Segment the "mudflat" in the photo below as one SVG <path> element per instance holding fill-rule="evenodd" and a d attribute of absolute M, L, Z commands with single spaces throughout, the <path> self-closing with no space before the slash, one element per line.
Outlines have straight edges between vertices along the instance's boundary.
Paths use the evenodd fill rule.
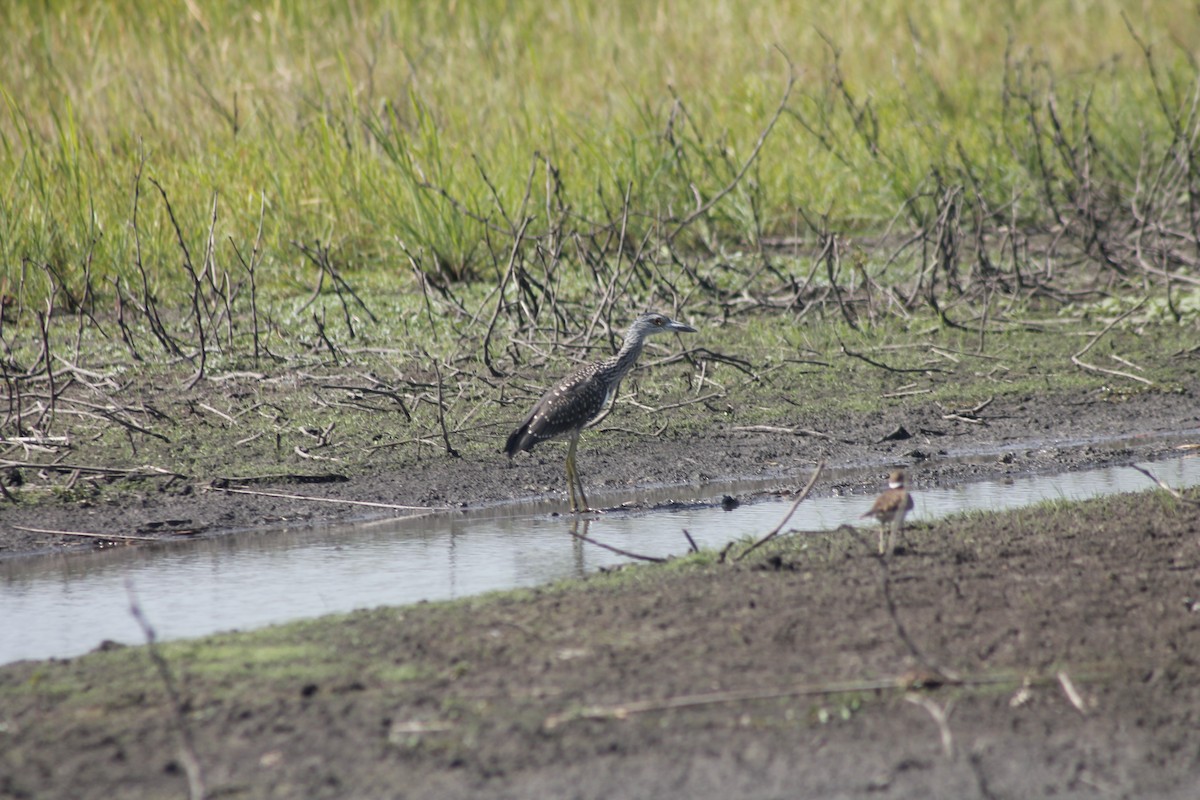
<path fill-rule="evenodd" d="M 1183 500 L 1152 491 L 1090 502 L 952 519 L 907 530 L 893 559 L 879 559 L 872 528 L 818 534 L 794 532 L 740 560 L 703 554 L 659 567 L 632 567 L 564 584 L 455 602 L 382 609 L 199 640 L 106 650 L 71 660 L 21 663 L 0 667 L 0 797 L 179 797 L 191 790 L 212 797 L 957 797 L 1193 797 L 1200 780 L 1200 516 L 1193 491 Z M 1188 391 L 1111 397 L 1100 393 L 989 407 L 987 425 L 957 421 L 920 406 L 825 424 L 830 438 L 714 428 L 704 439 L 655 441 L 580 453 L 597 496 L 635 481 L 685 482 L 768 471 L 798 486 L 817 457 L 830 460 L 830 476 L 816 491 L 851 489 L 893 461 L 912 464 L 917 487 L 981 475 L 1069 468 L 1173 453 L 1197 425 L 1195 400 Z M 476 504 L 535 493 L 560 498 L 561 461 L 549 450 L 523 462 L 429 458 L 339 483 L 304 486 L 305 493 Z M 251 496 L 227 497 L 214 490 L 164 497 L 165 506 L 69 509 L 42 524 L 136 526 L 158 514 L 224 519 L 234 528 L 290 513 L 302 520 L 348 512 Z M 901 425 L 911 439 L 883 439 Z M 6 534 L 10 549 L 30 541 Z M 1120 432 L 1148 434 L 1111 441 Z"/>
<path fill-rule="evenodd" d="M 1163 456 L 1200 429 L 1200 410 L 1191 374 L 1179 373 L 1187 379 L 1169 391 L 1115 392 L 1106 387 L 999 397 L 977 413 L 950 414 L 945 406 L 912 399 L 867 413 L 850 413 L 836 403 L 826 412 L 787 414 L 788 387 L 758 389 L 754 400 L 777 411 L 762 424 L 742 424 L 735 415 L 696 410 L 655 415 L 653 420 L 701 420 L 703 430 L 665 428 L 657 436 L 629 429 L 629 411 L 617 412 L 606 424 L 584 434 L 578 464 L 592 504 L 603 508 L 608 495 L 650 485 L 676 486 L 683 500 L 703 492 L 704 483 L 747 478 L 777 480 L 779 489 L 798 489 L 819 460 L 829 467 L 815 491 L 875 492 L 892 464 L 908 465 L 920 483 L 950 485 L 985 477 L 1067 470 Z M 497 422 L 494 435 L 474 433 L 475 446 L 453 457 L 432 447 L 384 450 L 370 459 L 349 462 L 300 460 L 265 458 L 225 440 L 232 458 L 249 459 L 260 472 L 242 479 L 212 473 L 186 477 L 128 468 L 103 475 L 103 453 L 84 452 L 101 472 L 75 474 L 76 487 L 48 500 L 0 504 L 0 557 L 130 544 L 143 539 L 172 539 L 331 522 L 346 522 L 410 513 L 401 506 L 454 514 L 508 500 L 544 500 L 547 510 L 566 510 L 565 444 L 550 443 L 510 461 L 500 452 L 507 429 Z M 179 422 L 172 431 L 172 464 L 192 447 L 201 452 L 216 434 L 202 424 Z M 229 393 L 228 385 L 201 383 L 174 402 L 182 407 L 217 406 Z M 69 477 L 71 462 L 59 457 L 59 471 Z M 283 385 L 273 390 L 281 396 L 296 390 Z M 90 533 L 92 537 L 60 534 L 55 531 Z M 391 424 L 379 416 L 381 430 Z"/>

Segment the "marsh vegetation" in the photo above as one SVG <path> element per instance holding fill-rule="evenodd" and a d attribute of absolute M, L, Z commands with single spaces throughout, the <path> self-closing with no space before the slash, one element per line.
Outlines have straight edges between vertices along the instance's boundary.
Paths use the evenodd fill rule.
<path fill-rule="evenodd" d="M 1185 4 L 1159 3 L 1129 14 L 1116 3 L 1052 10 L 1029 3 L 976 9 L 968 19 L 947 3 L 907 10 L 900 4 L 702 4 L 527 4 L 438 8 L 419 3 L 191 4 L 185 8 L 66 1 L 7 4 L 0 17 L 12 43 L 1 56 L 0 343 L 7 404 L 0 424 L 11 469 L 65 462 L 102 471 L 43 470 L 8 480 L 28 496 L 90 480 L 200 479 L 270 473 L 329 457 L 361 466 L 378 453 L 409 460 L 434 452 L 482 458 L 539 387 L 534 373 L 605 353 L 634 312 L 657 306 L 703 327 L 701 340 L 633 386 L 634 431 L 660 430 L 652 411 L 668 404 L 684 436 L 736 407 L 742 424 L 771 424 L 836 403 L 853 413 L 905 396 L 967 410 L 995 395 L 1074 389 L 1179 389 L 1195 360 L 1200 301 L 1200 182 L 1196 162 L 1200 81 L 1191 50 L 1200 22 Z M 782 411 L 763 387 L 806 386 Z M 1029 365 L 1054 365 L 1052 380 Z"/>
<path fill-rule="evenodd" d="M 280 486 L 344 500 L 444 507 L 560 490 L 561 462 L 496 469 L 502 438 L 552 375 L 609 350 L 634 313 L 656 307 L 701 329 L 694 339 L 650 350 L 581 468 L 591 481 L 689 483 L 768 470 L 805 475 L 819 457 L 863 464 L 923 460 L 950 441 L 987 444 L 1194 428 L 1200 340 L 1200 17 L 1189 3 L 990 4 L 862 2 L 449 3 L 15 0 L 0 6 L 7 46 L 0 53 L 0 487 L 6 554 L 61 543 L 37 528 L 161 537 L 316 518 L 293 498 L 251 493 Z M 1113 794 L 1190 798 L 1195 786 L 1195 500 L 1153 497 L 938 524 L 892 565 L 877 560 L 849 533 L 771 543 L 737 566 L 694 561 L 522 595 L 317 621 L 266 632 L 0 669 L 0 795 L 88 796 L 240 793 L 250 796 L 416 795 L 612 793 L 611 774 L 625 776 L 627 794 L 723 796 L 806 787 L 814 794 L 974 797 Z M 1013 446 L 991 469 L 1033 469 L 1101 457 Z"/>

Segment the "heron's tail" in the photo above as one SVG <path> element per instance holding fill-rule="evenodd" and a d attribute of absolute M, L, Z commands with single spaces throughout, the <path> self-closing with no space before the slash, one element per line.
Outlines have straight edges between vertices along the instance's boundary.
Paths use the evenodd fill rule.
<path fill-rule="evenodd" d="M 526 435 L 528 431 L 528 423 L 526 422 L 512 433 L 507 440 L 505 447 L 505 453 L 510 459 L 523 450 L 531 449 L 532 443 L 526 446 Z"/>

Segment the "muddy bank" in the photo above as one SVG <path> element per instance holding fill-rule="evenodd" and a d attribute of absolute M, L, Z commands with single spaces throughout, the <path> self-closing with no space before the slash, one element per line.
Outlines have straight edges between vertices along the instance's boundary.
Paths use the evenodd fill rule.
<path fill-rule="evenodd" d="M 890 565 L 873 556 L 874 531 L 798 534 L 739 563 L 715 564 L 712 556 L 662 568 L 637 567 L 567 585 L 458 602 L 379 610 L 160 647 L 174 689 L 169 691 L 146 648 L 118 648 L 71 660 L 0 667 L 0 797 L 183 797 L 190 752 L 209 796 L 272 797 L 522 798 L 915 797 L 995 798 L 1056 797 L 1192 798 L 1200 775 L 1200 583 L 1200 530 L 1196 508 L 1156 493 L 946 522 L 911 530 Z"/>
<path fill-rule="evenodd" d="M 669 411 L 663 413 L 664 432 L 655 436 L 636 435 L 614 424 L 586 434 L 580 449 L 580 468 L 594 506 L 624 490 L 653 484 L 678 485 L 680 500 L 696 496 L 705 482 L 745 478 L 776 478 L 781 489 L 796 489 L 818 460 L 825 459 L 830 470 L 816 492 L 874 492 L 889 464 L 910 464 L 918 483 L 952 484 L 983 477 L 1086 467 L 1155 457 L 1169 452 L 1186 433 L 1200 430 L 1200 408 L 1194 386 L 1177 391 L 1122 394 L 1104 390 L 998 399 L 975 414 L 949 415 L 938 405 L 908 402 L 867 414 L 830 413 L 803 417 L 778 416 L 770 425 L 741 426 L 733 415 L 712 414 L 712 424 L 700 433 L 674 434 Z M 406 512 L 377 507 L 305 500 L 294 497 L 412 506 L 458 512 L 486 504 L 524 498 L 546 501 L 546 509 L 565 508 L 564 445 L 548 444 L 509 463 L 499 451 L 506 431 L 497 428 L 494 449 L 455 457 L 427 450 L 413 455 L 384 450 L 365 463 L 302 463 L 252 481 L 157 477 L 119 480 L 119 489 L 63 491 L 58 498 L 0 505 L 0 558 L 27 553 L 113 546 L 102 539 L 30 531 L 26 528 L 163 539 L 221 535 L 236 531 L 374 518 Z M 787 406 L 780 396 L 774 407 Z"/>

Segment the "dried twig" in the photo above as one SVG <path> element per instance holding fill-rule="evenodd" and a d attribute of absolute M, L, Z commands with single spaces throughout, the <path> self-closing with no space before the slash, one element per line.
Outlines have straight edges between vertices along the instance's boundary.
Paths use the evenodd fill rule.
<path fill-rule="evenodd" d="M 344 459 L 335 457 L 323 456 L 310 453 L 306 448 L 296 445 L 293 449 L 294 454 L 301 458 L 309 460 L 343 463 Z"/>
<path fill-rule="evenodd" d="M 680 220 L 674 230 L 665 237 L 668 243 L 672 242 L 682 230 L 710 210 L 727 195 L 735 189 L 757 158 L 776 123 L 786 108 L 796 81 L 794 65 L 784 52 L 780 50 L 788 64 L 788 78 L 781 100 L 771 118 L 760 134 L 753 149 L 732 180 L 723 188 Z"/>
<path fill-rule="evenodd" d="M 12 524 L 10 527 L 16 530 L 53 535 L 90 538 L 109 541 L 160 541 L 160 539 L 153 537 L 119 534 L 110 534 L 37 528 Z"/>
<path fill-rule="evenodd" d="M 682 532 L 689 544 L 689 550 L 693 553 L 698 553 L 699 549 L 695 541 L 688 530 L 685 527 Z"/>
<path fill-rule="evenodd" d="M 260 198 L 260 212 L 256 235 L 249 259 L 244 258 L 240 250 L 230 236 L 229 240 L 240 263 L 247 273 L 250 286 L 250 305 L 254 354 L 254 363 L 258 363 L 260 356 L 260 326 L 257 299 L 256 269 L 265 253 L 261 247 L 262 241 L 265 216 L 265 193 L 261 193 Z"/>
<path fill-rule="evenodd" d="M 441 370 L 435 358 L 430 358 L 426 352 L 426 357 L 430 359 L 436 376 L 437 406 L 437 416 L 446 454 L 454 458 L 461 458 L 460 453 L 451 445 L 445 417 L 445 404 L 443 390 L 443 380 Z"/>
<path fill-rule="evenodd" d="M 949 370 L 933 367 L 905 368 L 893 367 L 881 362 L 876 361 L 865 355 L 851 350 L 843 344 L 840 347 L 842 353 L 846 355 L 863 361 L 873 366 L 895 373 L 919 373 L 923 374 L 937 372 L 944 373 Z"/>
<path fill-rule="evenodd" d="M 167 443 L 171 441 L 168 437 L 131 421 L 123 418 L 114 411 L 101 408 L 97 412 L 105 418 L 125 428 L 129 431 L 139 433 L 153 437 Z"/>
<path fill-rule="evenodd" d="M 130 478 L 150 478 L 154 477 L 183 478 L 188 476 L 158 467 L 148 466 L 137 468 L 118 468 L 59 463 L 45 463 L 0 459 L 0 467 L 9 468 L 25 468 L 61 472 L 76 472 L 105 475 L 120 476 Z"/>
<path fill-rule="evenodd" d="M 211 490 L 246 495 L 315 502 L 320 502 L 397 510 L 407 510 L 433 512 L 438 510 L 427 506 L 416 506 L 352 500 L 336 498 L 326 498 L 285 493 L 243 489 L 231 487 L 220 487 L 212 486 Z"/>
<path fill-rule="evenodd" d="M 230 423 L 236 425 L 237 423 L 233 417 L 219 410 L 204 402 L 199 402 L 196 406 L 224 419 Z"/>
<path fill-rule="evenodd" d="M 911 691 L 913 684 L 908 674 L 896 677 L 871 680 L 832 681 L 777 688 L 761 688 L 682 695 L 659 700 L 633 701 L 616 705 L 584 707 L 578 710 L 549 716 L 543 724 L 546 729 L 552 729 L 566 723 L 581 720 L 623 720 L 638 714 L 694 708 L 709 705 L 763 701 L 783 698 L 887 691 L 897 689 Z M 1010 675 L 982 675 L 961 677 L 939 681 L 939 686 L 980 687 L 1016 683 L 1023 679 Z M 1035 682 L 1042 684 L 1049 683 L 1050 679 L 1042 678 Z"/>
<path fill-rule="evenodd" d="M 639 554 L 604 543 L 587 536 L 586 532 L 591 520 L 583 520 L 584 534 L 577 531 L 578 518 L 576 517 L 568 531 L 571 536 L 586 543 L 591 544 L 619 555 L 641 561 L 656 563 L 665 563 L 668 559 L 666 558 Z"/>
<path fill-rule="evenodd" d="M 820 438 L 832 441 L 840 441 L 852 444 L 851 440 L 838 439 L 826 433 L 814 430 L 797 427 L 789 427 L 765 425 L 747 425 L 745 426 L 734 426 L 729 430 L 741 432 L 773 433 L 791 435 L 796 435 Z"/>
<path fill-rule="evenodd" d="M 176 236 L 177 242 L 182 254 L 182 263 L 192 283 L 191 301 L 194 324 L 196 328 L 199 350 L 198 354 L 199 360 L 196 372 L 188 384 L 190 389 L 204 377 L 207 358 L 207 346 L 205 320 L 201 310 L 207 311 L 207 302 L 204 298 L 201 278 L 196 271 L 189 248 L 165 188 L 155 178 L 149 178 L 150 183 L 158 190 L 163 200 Z M 216 196 L 214 192 L 214 220 L 216 212 Z"/>
<path fill-rule="evenodd" d="M 996 399 L 994 395 L 985 400 L 968 409 L 947 409 L 939 403 L 934 402 L 938 407 L 944 411 L 942 418 L 948 420 L 954 420 L 974 424 L 983 425 L 987 423 L 977 414 L 988 406 Z"/>
<path fill-rule="evenodd" d="M 357 386 L 346 384 L 335 383 L 316 386 L 317 389 L 335 389 L 354 393 L 373 394 L 389 398 L 396 402 L 408 422 L 412 422 L 412 417 L 402 396 L 394 390 Z"/>
<path fill-rule="evenodd" d="M 709 705 L 768 700 L 787 697 L 797 697 L 879 691 L 895 688 L 897 684 L 895 679 L 831 682 L 774 689 L 750 689 L 677 696 L 663 700 L 633 701 L 617 705 L 584 707 L 578 710 L 549 716 L 543 724 L 546 729 L 550 730 L 568 722 L 587 719 L 598 720 L 608 719 L 623 720 L 638 714 L 693 708 Z"/>
<path fill-rule="evenodd" d="M 319 295 L 326 276 L 328 276 L 343 310 L 343 317 L 351 339 L 356 337 L 352 313 L 344 295 L 349 295 L 373 323 L 378 323 L 378 319 L 353 288 L 342 276 L 333 263 L 331 245 L 317 241 L 310 247 L 300 240 L 291 242 L 319 271 L 318 281 L 313 296 L 302 308 L 307 308 Z"/>
<path fill-rule="evenodd" d="M 943 751 L 947 758 L 953 758 L 954 754 L 953 739 L 948 720 L 954 705 L 954 700 L 948 701 L 944 707 L 939 705 L 929 697 L 917 694 L 909 694 L 905 696 L 905 700 L 923 708 L 928 712 L 938 727 L 940 739 Z"/>
<path fill-rule="evenodd" d="M 670 403 L 655 407 L 645 405 L 632 399 L 627 399 L 625 402 L 649 413 L 655 414 L 664 411 L 687 406 L 708 401 L 726 396 L 727 393 L 723 391 L 715 391 L 708 394 L 698 397 L 691 398 L 687 400 Z M 601 419 L 597 419 L 596 424 L 600 423 Z M 587 427 L 594 427 L 593 423 Z M 611 410 L 611 405 L 606 411 Z"/>
<path fill-rule="evenodd" d="M 48 408 L 49 422 L 44 426 L 43 431 L 48 433 L 54 424 L 56 403 L 58 396 L 58 391 L 56 391 L 49 334 L 50 318 L 52 310 L 52 299 L 47 299 L 48 310 L 45 315 L 39 310 L 37 314 L 43 350 L 42 357 L 49 386 L 49 404 Z M 42 428 L 40 419 L 36 427 Z"/>
<path fill-rule="evenodd" d="M 1082 715 L 1086 716 L 1088 712 L 1087 706 L 1067 672 L 1064 670 L 1057 673 L 1056 677 L 1066 696 L 1071 703 Z"/>
<path fill-rule="evenodd" d="M 156 668 L 167 695 L 178 740 L 180 756 L 188 782 L 190 800 L 204 800 L 207 794 L 203 771 L 196 751 L 193 733 L 187 714 L 188 704 L 179 692 L 170 665 L 158 648 L 156 633 L 146 618 L 136 596 L 131 580 L 126 579 L 126 589 L 130 602 L 130 613 L 143 631 L 149 655 Z"/>
<path fill-rule="evenodd" d="M 1143 474 L 1156 483 L 1161 488 L 1180 501 L 1193 505 L 1200 505 L 1200 501 L 1191 499 L 1185 496 L 1178 490 L 1172 487 L 1149 470 L 1141 467 L 1136 464 L 1130 464 L 1131 468 Z"/>
<path fill-rule="evenodd" d="M 807 498 L 821 474 L 825 466 L 825 461 L 820 461 L 808 482 L 789 510 L 774 529 L 748 547 L 732 560 L 741 561 L 752 552 L 776 537 L 782 530 L 803 501 Z"/>
<path fill-rule="evenodd" d="M 933 389 L 907 389 L 892 392 L 882 393 L 879 397 L 887 399 L 893 399 L 902 397 L 919 395 L 932 393 Z"/>
<path fill-rule="evenodd" d="M 1080 350 L 1071 356 L 1071 362 L 1084 369 L 1129 379 L 1153 386 L 1153 381 L 1130 373 L 1102 368 L 1082 361 L 1081 358 L 1106 334 L 1115 326 L 1138 310 L 1144 305 L 1148 298 L 1143 297 L 1140 301 L 1128 310 L 1111 321 L 1099 332 Z"/>

